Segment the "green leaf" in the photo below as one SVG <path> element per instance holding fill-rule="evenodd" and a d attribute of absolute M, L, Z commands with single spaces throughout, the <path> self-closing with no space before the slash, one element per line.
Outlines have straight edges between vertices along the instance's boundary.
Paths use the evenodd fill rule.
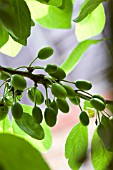
<path fill-rule="evenodd" d="M 8 32 L 4 29 L 2 25 L 0 23 L 0 48 L 8 41 L 9 37 L 9 36 Z"/>
<path fill-rule="evenodd" d="M 37 149 L 42 152 L 44 152 L 50 149 L 50 148 L 52 144 L 52 135 L 51 130 L 46 124 L 44 120 L 41 124 L 42 128 L 43 126 L 45 136 L 44 139 L 40 140 L 35 139 L 30 136 L 20 129 L 15 122 L 15 120 L 13 120 L 12 123 L 13 132 L 14 134 L 19 136 L 23 138 L 30 143 Z M 32 113 L 32 109 L 33 107 L 26 105 L 22 104 L 23 110 L 25 112 L 30 114 Z"/>
<path fill-rule="evenodd" d="M 91 150 L 91 158 L 93 166 L 95 170 L 109 170 L 107 169 L 111 170 L 108 168 L 111 162 L 113 162 L 113 153 L 106 150 L 106 148 L 104 146 L 102 141 L 99 137 L 97 133 L 97 130 L 95 130 L 92 141 Z"/>
<path fill-rule="evenodd" d="M 107 1 L 109 0 L 85 0 L 83 4 L 82 5 L 81 10 L 78 17 L 73 21 L 75 22 L 79 22 L 83 20 L 84 18 L 88 16 L 88 14 L 89 14 L 95 9 L 99 6 L 99 4 L 103 2 Z"/>
<path fill-rule="evenodd" d="M 12 133 L 11 123 L 9 119 L 8 114 L 5 119 L 1 121 L 0 122 L 0 133 Z"/>
<path fill-rule="evenodd" d="M 113 119 L 109 119 L 109 118 L 103 115 L 102 116 L 101 123 L 97 128 L 97 132 L 102 141 L 104 145 L 107 150 L 113 152 L 113 132 L 112 134 L 113 128 Z"/>
<path fill-rule="evenodd" d="M 31 18 L 29 8 L 27 6 L 26 2 L 23 0 L 11 0 L 7 2 L 5 6 L 4 3 L 1 2 L 0 14 L 0 20 L 2 24 L 6 30 L 11 35 L 14 40 L 24 45 L 28 44 L 27 43 L 27 38 L 28 38 L 30 34 L 31 24 Z"/>
<path fill-rule="evenodd" d="M 62 0 L 56 0 L 58 1 L 54 0 L 35 0 L 43 4 L 49 5 L 57 7 L 60 7 L 64 1 L 64 0 L 63 1 L 62 3 Z M 31 0 L 25 0 L 26 2 Z"/>
<path fill-rule="evenodd" d="M 36 1 L 27 1 L 27 3 L 31 12 L 31 15 L 34 20 L 35 20 L 41 25 L 46 28 L 71 28 L 71 24 L 72 10 L 72 2 L 69 0 L 65 0 L 65 5 L 64 9 L 57 8 L 52 6 L 50 6 L 43 4 L 39 3 Z"/>
<path fill-rule="evenodd" d="M 14 136 L 10 134 L 0 134 L 0 168 L 3 170 L 26 170 L 37 170 L 37 166 L 39 170 L 50 170 L 50 169 L 45 161 L 42 157 L 40 153 L 37 150 L 24 140 L 23 139 L 16 136 Z"/>
<path fill-rule="evenodd" d="M 26 133 L 32 137 L 36 139 L 41 140 L 44 138 L 44 131 L 41 125 L 39 124 L 34 123 L 34 121 L 31 115 L 28 114 L 24 112 L 22 118 L 19 120 L 15 120 L 15 121 L 20 128 L 21 129 Z"/>
<path fill-rule="evenodd" d="M 14 134 L 22 138 L 23 138 L 28 142 L 34 147 L 40 151 L 43 152 L 45 152 L 50 149 L 50 148 L 52 144 L 52 136 L 50 128 L 47 126 L 45 122 L 44 122 L 41 124 L 44 130 L 45 135 L 44 139 L 40 140 L 35 139 L 28 135 L 18 127 L 14 120 L 13 120 L 12 124 L 13 132 Z"/>
<path fill-rule="evenodd" d="M 83 109 L 86 110 L 88 109 L 86 108 L 93 108 L 93 107 L 90 103 L 90 101 L 85 100 L 84 102 Z"/>
<path fill-rule="evenodd" d="M 113 105 L 107 104 L 106 103 L 106 107 L 113 115 Z"/>
<path fill-rule="evenodd" d="M 82 42 L 79 43 L 74 49 L 61 66 L 61 68 L 67 73 L 65 74 L 69 74 L 75 67 L 81 58 L 84 53 L 91 45 L 96 44 L 102 41 L 102 39 L 100 40 L 86 40 Z"/>
<path fill-rule="evenodd" d="M 49 0 L 48 5 L 57 6 L 55 7 L 60 7 L 61 6 L 63 2 L 61 2 L 65 0 L 56 0 L 58 1 L 54 0 Z"/>
<path fill-rule="evenodd" d="M 18 54 L 22 47 L 22 45 L 16 42 L 9 36 L 9 40 L 7 42 L 4 46 L 3 45 L 1 49 L 0 47 L 0 52 L 7 55 L 11 57 L 14 57 Z"/>
<path fill-rule="evenodd" d="M 93 11 L 84 19 L 81 22 L 77 23 L 76 24 L 76 28 L 75 33 L 77 37 L 78 42 L 79 41 L 82 41 L 86 39 L 90 38 L 97 35 L 102 32 L 103 28 L 104 30 L 105 22 L 106 18 L 105 17 L 104 9 L 101 3 L 97 8 Z"/>
<path fill-rule="evenodd" d="M 78 170 L 80 168 L 86 157 L 87 150 L 88 146 L 88 131 L 87 127 L 84 126 L 80 123 L 76 125 L 71 131 L 66 141 L 65 148 L 65 156 L 68 160 L 68 163 L 71 169 L 76 170 Z"/>

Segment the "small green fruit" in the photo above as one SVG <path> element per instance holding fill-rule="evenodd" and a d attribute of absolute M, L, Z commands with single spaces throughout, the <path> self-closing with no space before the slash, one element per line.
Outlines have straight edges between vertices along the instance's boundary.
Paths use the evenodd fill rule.
<path fill-rule="evenodd" d="M 97 110 L 99 111 L 103 111 L 105 108 L 105 103 L 101 100 L 97 98 L 92 98 L 90 101 L 91 105 Z"/>
<path fill-rule="evenodd" d="M 64 113 L 68 113 L 69 111 L 69 106 L 66 100 L 64 99 L 57 99 L 56 102 L 59 109 Z"/>
<path fill-rule="evenodd" d="M 75 105 L 79 105 L 80 103 L 80 98 L 77 96 L 73 98 L 69 98 L 70 101 Z"/>
<path fill-rule="evenodd" d="M 51 74 L 56 72 L 57 70 L 57 66 L 53 64 L 50 64 L 46 65 L 45 69 L 44 69 L 47 73 Z"/>
<path fill-rule="evenodd" d="M 82 111 L 79 116 L 80 121 L 84 126 L 88 126 L 89 124 L 89 118 L 86 112 L 84 111 Z"/>
<path fill-rule="evenodd" d="M 106 104 L 106 102 L 103 97 L 97 94 L 95 95 L 93 95 L 92 98 L 98 98 L 99 99 Z"/>
<path fill-rule="evenodd" d="M 5 106 L 0 106 L 0 122 L 2 120 L 7 116 L 8 112 L 8 107 L 4 105 Z"/>
<path fill-rule="evenodd" d="M 45 121 L 48 126 L 53 127 L 56 123 L 57 119 L 56 114 L 53 108 L 49 107 L 48 106 L 45 110 L 44 115 Z"/>
<path fill-rule="evenodd" d="M 84 80 L 77 80 L 75 83 L 76 87 L 81 90 L 89 90 L 93 87 L 92 86 L 91 82 Z"/>
<path fill-rule="evenodd" d="M 41 49 L 38 54 L 38 58 L 42 60 L 49 58 L 53 53 L 54 52 L 52 48 L 50 47 L 45 47 Z"/>
<path fill-rule="evenodd" d="M 57 83 L 54 83 L 51 88 L 52 93 L 55 97 L 60 98 L 66 98 L 67 94 L 67 93 L 64 87 L 61 85 Z"/>
<path fill-rule="evenodd" d="M 21 119 L 21 118 L 23 114 L 23 109 L 21 105 L 22 104 L 20 104 L 16 102 L 16 103 L 13 104 L 11 108 L 12 116 L 13 114 L 14 119 L 18 119 L 17 120 Z"/>
<path fill-rule="evenodd" d="M 65 72 L 62 68 L 58 67 L 57 66 L 57 71 L 54 73 L 50 74 L 50 76 L 56 79 L 61 80 L 65 78 L 66 77 L 66 73 Z"/>
<path fill-rule="evenodd" d="M 43 118 L 41 109 L 40 108 L 36 106 L 36 107 L 33 108 L 32 113 L 33 118 L 35 123 L 40 124 L 41 123 Z"/>
<path fill-rule="evenodd" d="M 75 96 L 76 95 L 74 90 L 68 85 L 64 85 L 62 86 L 66 89 L 67 93 L 67 97 L 70 98 L 74 98 Z"/>
<path fill-rule="evenodd" d="M 58 112 L 58 107 L 54 99 L 50 104 L 50 107 L 53 108 L 57 116 Z"/>
<path fill-rule="evenodd" d="M 35 92 L 35 87 L 32 87 L 32 88 L 28 90 L 28 96 L 32 102 L 34 102 L 34 98 L 36 97 L 36 104 L 40 105 L 41 104 L 44 102 L 44 97 L 42 93 L 41 93 L 37 88 Z M 36 95 L 37 96 L 35 96 L 35 95 Z"/>
<path fill-rule="evenodd" d="M 16 74 L 15 74 L 11 76 L 11 81 L 10 82 L 13 87 L 18 90 L 22 90 L 26 88 L 27 84 L 26 81 L 23 76 Z"/>

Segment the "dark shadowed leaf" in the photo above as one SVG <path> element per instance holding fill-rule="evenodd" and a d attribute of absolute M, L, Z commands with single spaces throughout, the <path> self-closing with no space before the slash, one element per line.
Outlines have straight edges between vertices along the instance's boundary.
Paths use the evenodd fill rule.
<path fill-rule="evenodd" d="M 44 121 L 41 123 L 42 128 L 43 126 L 45 136 L 44 139 L 40 140 L 35 139 L 30 136 L 18 127 L 18 126 L 15 121 L 14 119 L 12 122 L 12 129 L 15 135 L 19 136 L 23 138 L 33 145 L 35 148 L 42 152 L 44 152 L 50 149 L 50 148 L 52 144 L 52 135 L 51 130 L 46 124 Z M 33 107 L 26 105 L 22 104 L 23 110 L 25 112 L 31 115 L 32 113 L 32 109 Z"/>
<path fill-rule="evenodd" d="M 83 4 L 82 3 L 82 7 L 79 15 L 74 21 L 76 22 L 80 22 L 81 21 L 86 17 L 87 17 L 87 15 L 91 13 L 95 8 L 97 8 L 99 4 L 103 2 L 104 2 L 109 0 L 85 0 Z"/>
<path fill-rule="evenodd" d="M 106 107 L 113 115 L 113 105 L 107 104 Z"/>
<path fill-rule="evenodd" d="M 102 141 L 104 145 L 107 150 L 113 152 L 113 119 L 109 119 L 109 118 L 103 115 L 101 120 L 101 124 L 97 127 L 97 132 Z"/>
<path fill-rule="evenodd" d="M 15 120 L 17 124 L 20 128 L 21 129 L 25 132 L 32 137 L 36 139 L 41 140 L 44 138 L 44 131 L 41 125 L 39 124 L 34 123 L 34 121 L 31 115 L 28 114 L 24 112 L 24 113 L 21 119 L 19 120 Z"/>
<path fill-rule="evenodd" d="M 108 149 L 107 151 L 100 137 L 98 136 L 97 131 L 98 130 L 95 130 L 92 141 L 91 150 L 91 157 L 93 166 L 95 170 L 113 170 L 111 169 L 107 168 L 111 166 L 113 167 L 112 163 L 113 161 L 113 152 L 109 152 Z"/>
<path fill-rule="evenodd" d="M 4 29 L 2 25 L 0 23 L 0 48 L 8 41 L 9 37 L 8 32 Z"/>
<path fill-rule="evenodd" d="M 30 12 L 25 1 L 23 0 L 14 0 L 16 1 L 11 0 L 9 1 L 7 1 L 6 5 L 3 5 L 2 1 L 0 4 L 0 22 L 1 22 L 3 26 L 6 30 L 11 35 L 14 40 L 24 45 L 28 44 L 27 43 L 27 38 L 28 38 L 30 34 L 31 24 L 31 19 Z"/>

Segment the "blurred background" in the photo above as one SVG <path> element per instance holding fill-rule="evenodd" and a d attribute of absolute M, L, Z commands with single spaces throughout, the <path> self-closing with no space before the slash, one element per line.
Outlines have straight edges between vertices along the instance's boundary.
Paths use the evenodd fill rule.
<path fill-rule="evenodd" d="M 60 30 L 55 29 L 51 30 L 46 29 L 37 24 L 32 28 L 31 35 L 28 39 L 28 45 L 22 48 L 18 55 L 14 59 L 1 53 L 0 56 L 0 65 L 9 67 L 13 67 L 15 68 L 22 65 L 27 65 L 35 58 L 37 54 L 40 49 L 47 46 L 51 46 L 54 50 L 54 55 L 49 59 L 43 62 L 38 60 L 33 65 L 40 65 L 44 66 L 49 63 L 54 63 L 60 66 L 69 55 L 74 48 L 78 43 L 75 34 L 75 25 L 72 21 L 72 28 L 67 30 L 64 29 Z M 79 79 L 85 79 L 91 81 L 93 85 L 91 92 L 96 93 L 102 94 L 105 98 L 111 100 L 113 97 L 113 44 L 112 40 L 102 42 L 96 45 L 92 45 L 87 51 L 79 62 L 74 70 L 68 75 L 66 79 L 72 81 Z M 70 103 L 70 112 L 66 115 L 59 113 L 58 122 L 56 126 L 52 128 L 53 136 L 53 143 L 52 147 L 49 152 L 43 154 L 50 166 L 52 170 L 70 170 L 70 169 L 64 155 L 64 147 L 66 139 L 69 133 L 73 126 L 77 124 L 78 120 L 78 116 L 80 111 L 78 107 L 75 106 Z M 104 37 L 105 38 L 113 37 L 113 1 L 109 1 L 109 3 L 104 3 L 107 19 L 105 28 L 101 34 L 95 37 L 99 39 Z M 89 149 L 88 159 L 80 169 L 83 170 L 88 169 L 93 170 L 90 161 L 90 144 Z M 91 119 L 91 122 L 89 126 L 89 141 L 91 141 L 92 133 L 94 129 L 95 125 L 95 119 Z M 82 0 L 77 1 L 73 10 L 73 15 L 72 19 L 74 19 L 77 14 L 79 8 Z M 32 103 L 28 99 L 26 94 L 22 100 L 22 103 L 24 103 L 32 105 Z M 28 79 L 28 85 L 31 86 L 31 81 L 30 83 Z"/>

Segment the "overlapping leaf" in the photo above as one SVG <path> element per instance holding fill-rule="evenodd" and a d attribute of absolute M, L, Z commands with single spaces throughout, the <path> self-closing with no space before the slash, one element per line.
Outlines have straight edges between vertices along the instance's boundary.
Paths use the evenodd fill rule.
<path fill-rule="evenodd" d="M 63 3 L 62 0 L 56 0 L 58 1 L 54 0 L 35 0 L 43 4 L 49 5 L 57 7 L 60 7 L 62 4 Z M 31 0 L 25 0 L 26 2 Z M 65 0 L 63 0 L 63 1 L 64 1 Z"/>
<path fill-rule="evenodd" d="M 113 115 L 113 105 L 107 104 L 106 107 Z"/>
<path fill-rule="evenodd" d="M 33 119 L 32 116 L 24 112 L 22 118 L 20 120 L 16 120 L 16 122 L 20 129 L 21 129 L 26 133 L 32 137 L 36 139 L 41 140 L 43 139 L 45 134 L 44 135 L 44 131 L 41 125 L 40 124 L 36 124 Z"/>
<path fill-rule="evenodd" d="M 109 152 L 108 149 L 107 151 L 101 139 L 98 135 L 96 129 L 95 132 L 93 136 L 91 150 L 91 157 L 93 166 L 95 170 L 106 170 L 110 169 L 109 170 L 113 169 L 113 152 Z"/>
<path fill-rule="evenodd" d="M 88 131 L 87 127 L 84 126 L 80 123 L 76 125 L 71 131 L 66 141 L 65 148 L 65 156 L 68 160 L 68 163 L 71 169 L 76 170 L 78 170 L 85 160 L 86 159 L 86 155 L 88 146 Z"/>
<path fill-rule="evenodd" d="M 73 21 L 78 22 L 79 22 L 83 20 L 84 18 L 88 16 L 88 14 L 90 14 L 93 10 L 97 8 L 99 4 L 103 2 L 107 1 L 109 0 L 85 0 L 83 4 L 82 5 L 79 16 Z"/>
<path fill-rule="evenodd" d="M 46 152 L 45 151 L 49 150 L 52 144 L 52 134 L 50 128 L 46 125 L 47 124 L 43 121 L 41 125 L 43 127 L 45 135 L 44 139 L 40 140 L 37 140 L 31 137 L 21 130 L 17 125 L 13 119 L 12 126 L 14 134 L 19 136 L 23 138 L 29 142 L 30 143 L 36 148 L 40 151 Z M 23 111 L 30 114 L 32 113 L 32 107 L 27 105 L 24 105 L 23 103 L 22 108 L 23 106 Z"/>
<path fill-rule="evenodd" d="M 7 0 L 6 2 L 5 0 L 5 4 L 4 6 L 4 2 L 1 1 L 0 4 L 0 21 L 3 26 L 7 32 L 11 35 L 14 40 L 24 45 L 28 44 L 27 43 L 27 38 L 28 38 L 30 34 L 31 24 L 31 19 L 30 12 L 27 6 L 25 1 L 23 0 L 14 0 L 16 1 L 11 0 Z"/>
<path fill-rule="evenodd" d="M 3 170 L 26 170 L 24 169 L 31 170 L 37 170 L 37 168 L 41 170 L 50 170 L 49 166 L 47 164 L 44 159 L 43 159 L 41 155 L 37 150 L 24 140 L 23 139 L 13 135 L 9 134 L 0 134 L 0 169 Z"/>
<path fill-rule="evenodd" d="M 15 57 L 20 51 L 22 47 L 22 45 L 16 42 L 9 36 L 9 38 L 5 45 L 0 48 L 0 52 L 7 55 L 11 57 Z"/>
<path fill-rule="evenodd" d="M 0 48 L 8 41 L 9 37 L 9 36 L 8 32 L 4 29 L 2 25 L 0 23 Z"/>
<path fill-rule="evenodd" d="M 43 127 L 45 136 L 44 139 L 40 140 L 35 139 L 30 136 L 22 130 L 21 130 L 13 118 L 12 123 L 11 122 L 8 117 L 8 115 L 4 120 L 0 121 L 0 133 L 10 133 L 18 136 L 25 139 L 27 141 L 37 149 L 42 152 L 44 152 L 50 149 L 50 148 L 52 144 L 52 134 L 50 128 L 46 125 L 47 124 L 43 121 L 41 125 Z M 22 105 L 24 112 L 28 112 L 26 113 L 31 114 L 32 110 L 32 106 Z M 27 132 L 29 130 L 31 134 L 31 130 L 35 132 L 32 133 L 36 133 L 36 137 L 38 135 L 40 131 L 38 133 L 35 129 L 40 130 L 40 128 L 37 129 L 36 127 L 34 130 L 32 126 L 32 130 L 28 125 L 27 123 L 27 127 L 25 124 L 24 122 L 24 128 L 26 127 Z M 31 119 L 32 122 L 32 119 L 30 115 L 29 115 Z"/>
<path fill-rule="evenodd" d="M 113 132 L 112 134 L 113 130 L 113 119 L 109 119 L 109 118 L 103 115 L 101 120 L 101 124 L 97 127 L 97 132 L 102 141 L 104 145 L 107 150 L 113 152 Z"/>
<path fill-rule="evenodd" d="M 86 39 L 90 38 L 97 35 L 102 32 L 103 28 L 104 30 L 105 22 L 106 19 L 105 16 L 104 8 L 102 4 L 101 4 L 86 17 L 80 22 L 76 23 L 75 32 L 76 36 L 78 41 L 82 41 Z"/>
<path fill-rule="evenodd" d="M 36 20 L 39 24 L 47 28 L 70 28 L 71 26 L 72 7 L 72 1 L 70 0 L 64 0 L 63 4 L 64 8 L 62 9 L 51 6 L 50 6 L 43 4 L 39 3 L 36 1 L 27 1 L 27 3 L 31 12 L 31 14 L 32 18 Z"/>

